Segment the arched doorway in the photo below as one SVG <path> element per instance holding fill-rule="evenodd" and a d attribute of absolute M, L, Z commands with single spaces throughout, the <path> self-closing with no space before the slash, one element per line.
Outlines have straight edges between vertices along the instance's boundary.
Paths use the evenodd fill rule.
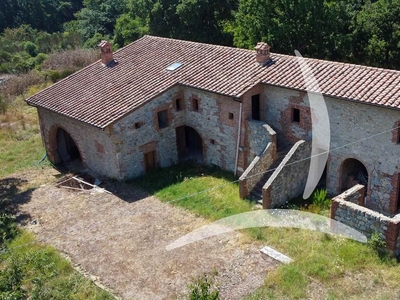
<path fill-rule="evenodd" d="M 368 186 L 368 172 L 366 168 L 363 163 L 358 160 L 353 158 L 350 158 L 345 160 L 342 164 L 341 171 L 341 192 L 342 192 L 352 187 L 357 184 L 361 184 L 365 186 L 367 192 Z"/>
<path fill-rule="evenodd" d="M 81 158 L 79 150 L 76 144 L 68 132 L 61 128 L 59 128 L 58 127 L 56 136 L 57 148 L 57 152 L 59 159 L 59 163 L 64 163 L 62 164 L 73 162 L 80 163 L 81 165 Z"/>
<path fill-rule="evenodd" d="M 203 158 L 203 144 L 202 139 L 198 132 L 194 128 L 187 126 L 181 126 L 176 128 L 176 140 L 177 144 L 178 156 L 180 160 L 185 160 L 189 159 L 194 160 L 198 162 L 202 162 Z"/>

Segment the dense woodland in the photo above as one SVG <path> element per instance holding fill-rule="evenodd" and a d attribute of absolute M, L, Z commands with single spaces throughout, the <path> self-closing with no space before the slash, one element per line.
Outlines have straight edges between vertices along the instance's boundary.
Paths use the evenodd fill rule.
<path fill-rule="evenodd" d="M 25 73 L 32 69 L 41 70 L 50 53 L 66 50 L 94 48 L 101 39 L 113 41 L 115 49 L 124 46 L 146 34 L 217 44 L 248 48 L 252 48 L 259 41 L 267 41 L 271 46 L 273 52 L 293 54 L 294 49 L 299 50 L 303 56 L 355 63 L 387 68 L 400 69 L 400 0 L 378 0 L 373 2 L 360 0 L 156 0 L 0 0 L 0 73 Z"/>

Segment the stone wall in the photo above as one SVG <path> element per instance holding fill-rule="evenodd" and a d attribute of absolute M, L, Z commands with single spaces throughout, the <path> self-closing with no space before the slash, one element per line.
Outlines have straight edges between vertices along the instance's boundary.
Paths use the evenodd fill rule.
<path fill-rule="evenodd" d="M 396 215 L 395 217 L 389 217 L 352 202 L 357 202 L 357 199 L 363 196 L 363 186 L 356 186 L 349 190 L 348 190 L 332 199 L 331 212 L 331 218 L 355 229 L 367 236 L 369 239 L 374 232 L 379 233 L 381 238 L 386 241 L 386 245 L 389 250 L 393 251 L 396 255 L 400 255 L 400 239 L 399 235 L 400 221 L 400 215 Z"/>
<path fill-rule="evenodd" d="M 311 142 L 307 142 L 302 140 L 297 142 L 296 142 L 281 163 L 268 180 L 263 187 L 263 207 L 267 209 L 279 207 L 286 204 L 289 200 L 302 194 L 305 188 L 309 168 L 310 160 L 304 158 L 309 158 L 311 153 Z"/>
<path fill-rule="evenodd" d="M 361 162 L 367 170 L 369 180 L 366 195 L 366 204 L 369 208 L 394 215 L 400 207 L 398 207 L 398 193 L 400 189 L 399 171 L 400 159 L 399 150 L 400 145 L 397 138 L 398 130 L 389 131 L 400 121 L 400 111 L 352 101 L 328 97 L 324 97 L 329 115 L 331 140 L 330 149 L 337 149 L 330 152 L 327 165 L 327 177 L 326 184 L 329 194 L 339 194 L 343 191 L 342 182 L 342 165 L 347 158 L 354 158 Z M 264 115 L 269 124 L 273 127 L 277 134 L 292 142 L 302 139 L 307 139 L 312 136 L 311 119 L 312 112 L 309 106 L 307 93 L 273 86 L 265 85 L 263 93 L 266 102 Z M 293 109 L 300 109 L 300 122 L 293 122 L 292 115 Z"/>
<path fill-rule="evenodd" d="M 363 206 L 364 205 L 365 191 L 365 186 L 360 184 L 358 184 L 342 193 L 340 196 L 343 200 Z"/>
<path fill-rule="evenodd" d="M 73 139 L 79 150 L 82 162 L 85 166 L 98 175 L 104 176 L 117 179 L 122 179 L 118 164 L 118 157 L 113 144 L 107 132 L 107 130 L 103 131 L 95 127 L 73 119 L 63 116 L 42 108 L 38 108 L 39 120 L 42 138 L 49 158 L 53 163 L 59 163 L 56 138 L 58 128 L 64 129 Z"/>
<path fill-rule="evenodd" d="M 252 162 L 256 157 L 261 155 L 265 150 L 267 144 L 271 142 L 276 146 L 276 132 L 267 124 L 265 122 L 249 119 L 245 121 L 246 123 L 246 134 L 249 141 L 248 157 L 248 161 Z"/>
<path fill-rule="evenodd" d="M 252 162 L 242 175 L 240 176 L 239 181 L 239 193 L 241 198 L 243 199 L 247 197 L 252 189 L 254 188 L 263 176 L 265 172 L 273 163 L 276 157 L 276 145 L 271 142 L 265 147 L 264 151 L 260 155 L 256 156 Z"/>
<path fill-rule="evenodd" d="M 180 126 L 189 126 L 196 130 L 202 139 L 203 153 L 202 162 L 207 165 L 216 165 L 228 171 L 234 171 L 237 145 L 237 135 L 240 103 L 231 98 L 187 87 L 176 86 L 138 109 L 129 115 L 114 124 L 112 138 L 121 157 L 121 169 L 126 178 L 131 178 L 139 176 L 145 172 L 144 159 L 144 151 L 149 148 L 145 145 L 151 145 L 155 148 L 157 165 L 161 167 L 166 167 L 178 162 L 176 128 Z M 160 129 L 158 125 L 157 113 L 162 110 L 166 110 L 168 117 L 168 126 Z M 177 110 L 176 99 L 181 99 L 181 109 Z M 198 111 L 193 105 L 194 101 L 198 101 Z M 141 124 L 139 128 L 135 128 L 136 122 Z"/>
<path fill-rule="evenodd" d="M 271 127 L 263 122 L 254 120 L 246 120 L 246 125 L 249 141 L 249 155 L 253 158 L 251 163 L 239 179 L 239 183 L 240 197 L 244 199 L 248 196 L 250 192 L 256 185 L 263 176 L 265 171 L 272 165 L 276 158 L 276 133 Z"/>

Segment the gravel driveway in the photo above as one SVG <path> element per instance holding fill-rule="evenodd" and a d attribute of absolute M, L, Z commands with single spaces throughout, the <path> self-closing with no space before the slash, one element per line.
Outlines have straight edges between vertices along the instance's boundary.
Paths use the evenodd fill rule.
<path fill-rule="evenodd" d="M 30 214 L 32 219 L 37 220 L 36 225 L 30 225 L 28 229 L 35 232 L 40 240 L 52 245 L 69 256 L 74 264 L 91 275 L 96 277 L 116 295 L 124 299 L 182 299 L 188 292 L 187 286 L 191 281 L 191 277 L 212 272 L 215 268 L 218 272 L 216 280 L 220 286 L 222 299 L 239 299 L 263 284 L 266 273 L 278 265 L 271 259 L 263 259 L 259 251 L 264 245 L 254 242 L 249 243 L 249 239 L 237 232 L 221 235 L 185 246 L 171 251 L 165 250 L 166 246 L 178 238 L 209 222 L 184 210 L 162 202 L 128 185 L 117 183 L 110 183 L 107 187 L 114 195 L 66 190 L 49 184 L 36 189 L 31 196 L 31 200 L 20 207 L 22 213 Z"/>

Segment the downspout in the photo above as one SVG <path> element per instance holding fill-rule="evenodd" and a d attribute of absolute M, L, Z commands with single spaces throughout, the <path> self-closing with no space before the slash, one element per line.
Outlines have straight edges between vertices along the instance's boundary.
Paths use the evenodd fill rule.
<path fill-rule="evenodd" d="M 240 144 L 241 128 L 242 112 L 242 103 L 240 103 L 239 116 L 238 129 L 237 146 L 236 152 L 235 167 L 234 175 L 236 176 L 237 172 L 238 164 L 239 148 Z"/>

